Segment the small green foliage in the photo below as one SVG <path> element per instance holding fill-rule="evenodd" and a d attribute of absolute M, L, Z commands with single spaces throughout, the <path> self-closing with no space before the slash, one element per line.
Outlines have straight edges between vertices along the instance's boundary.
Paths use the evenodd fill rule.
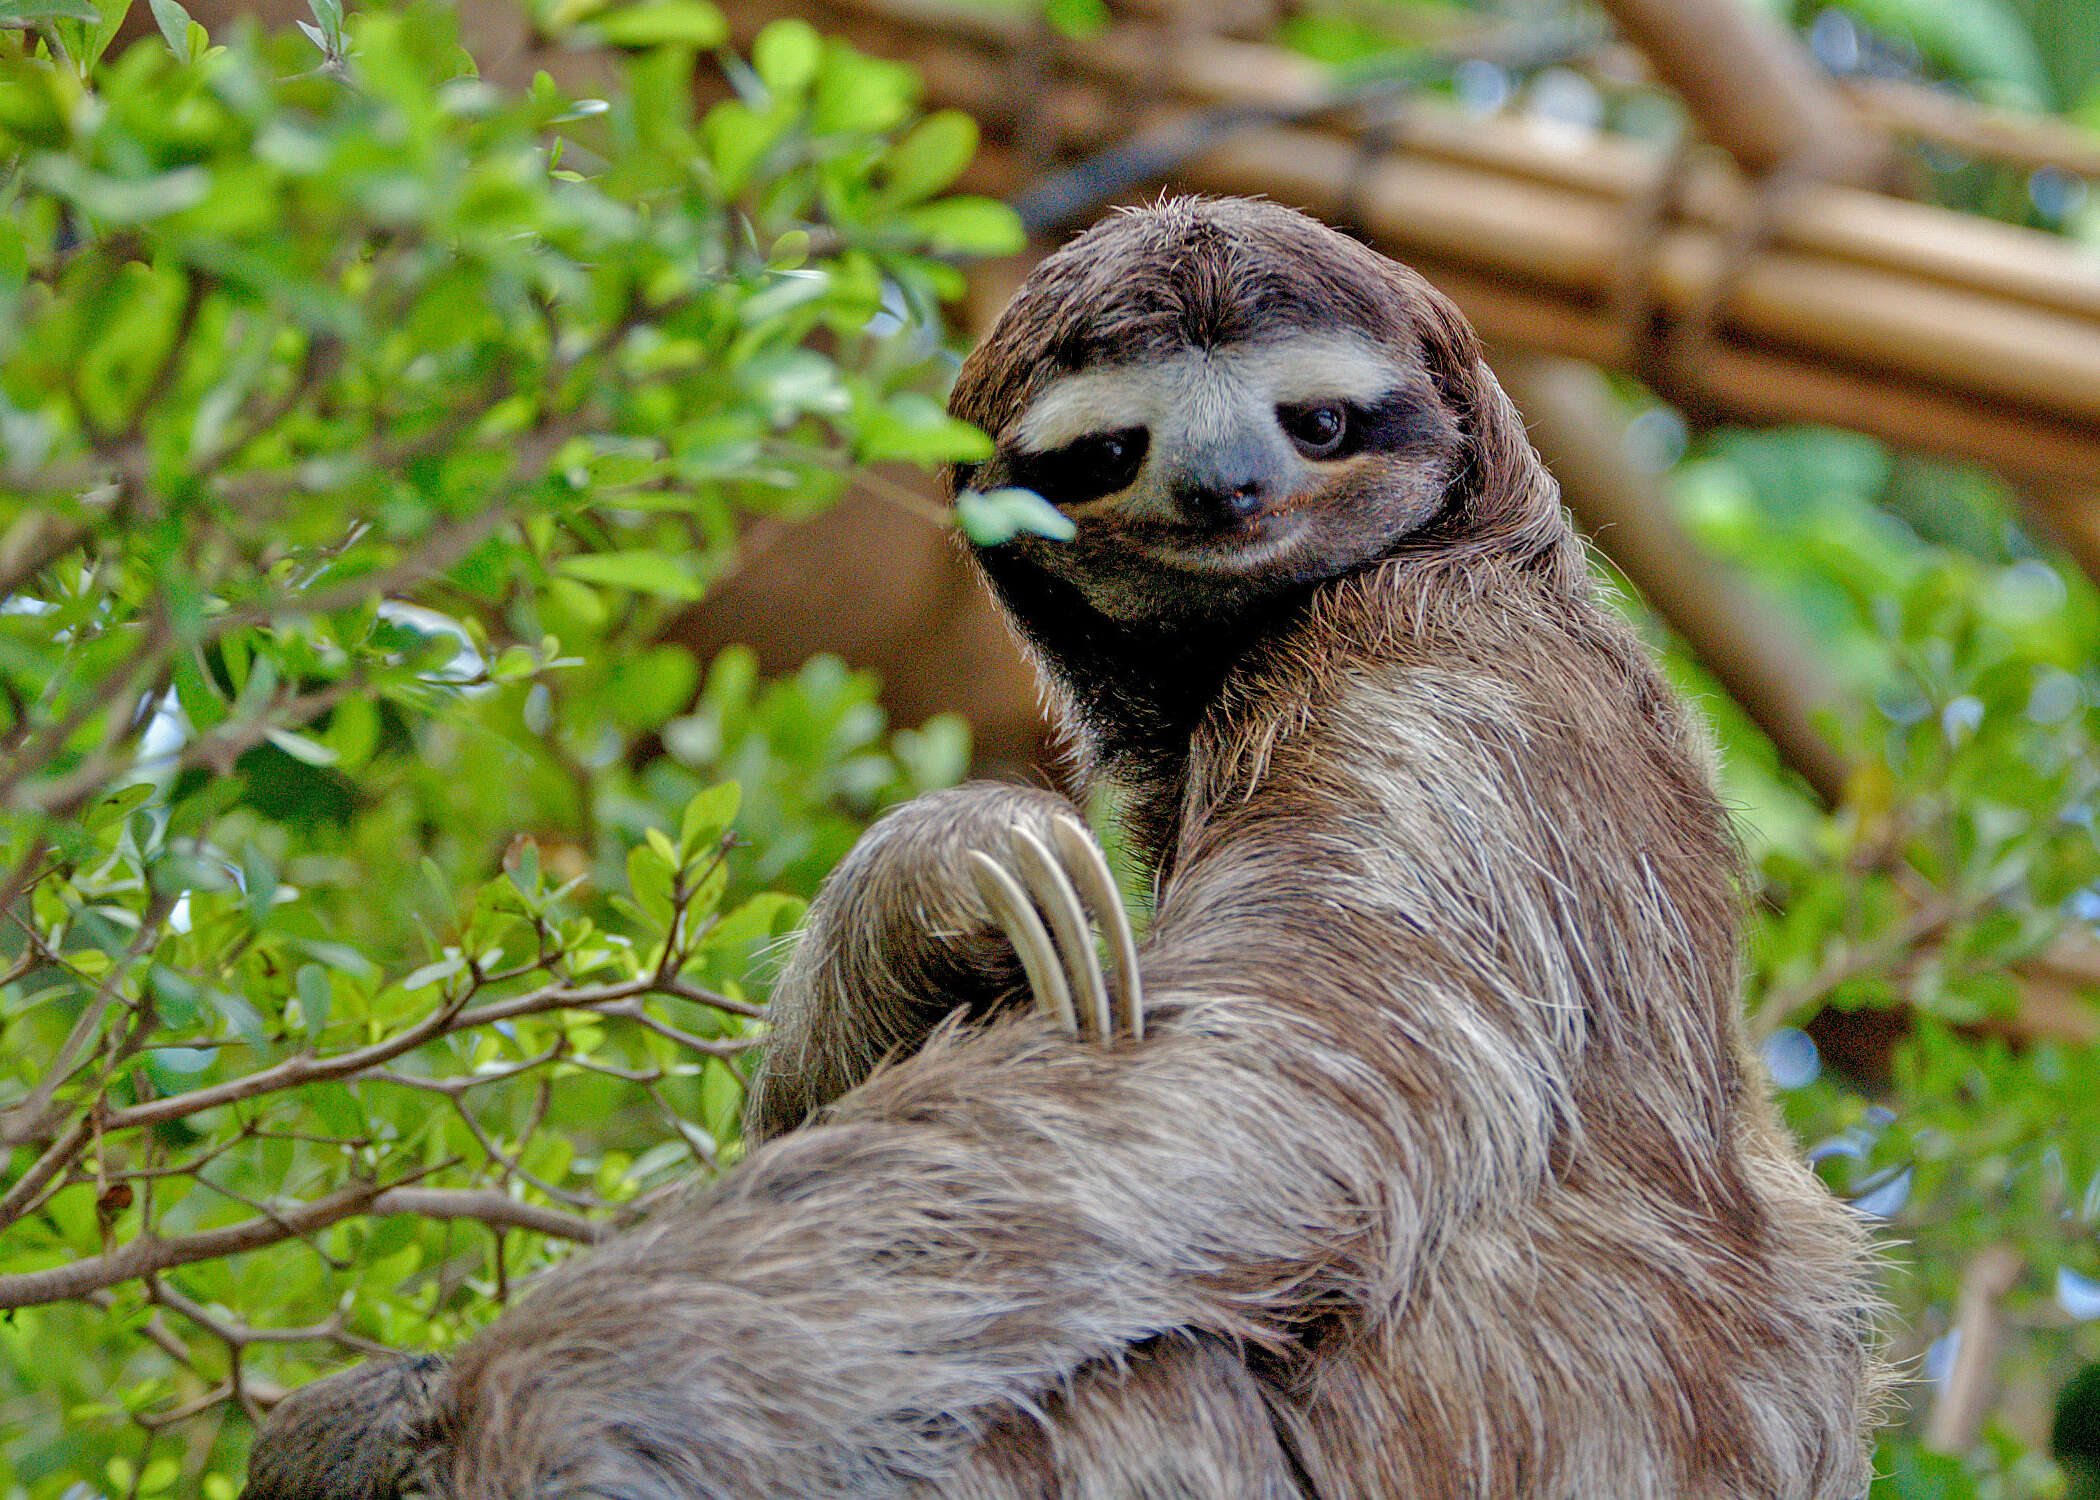
<path fill-rule="evenodd" d="M 722 16 L 700 0 L 556 4 L 533 11 L 543 33 L 618 49 L 604 101 L 572 99 L 544 75 L 515 96 L 476 79 L 442 7 L 352 12 L 319 0 L 301 36 L 207 38 L 177 0 L 150 0 L 157 33 L 114 58 L 100 53 L 120 14 L 52 0 L 0 0 L 0 74 L 0 893 L 0 1391 L 0 1495 L 235 1494 L 255 1403 L 367 1349 L 450 1347 L 581 1237 L 736 1157 L 742 1073 L 774 955 L 811 890 L 882 804 L 958 777 L 968 742 L 953 720 L 893 734 L 866 678 L 824 659 L 771 684 L 736 650 L 703 669 L 675 641 L 677 612 L 733 564 L 744 516 L 808 514 L 868 457 L 936 465 L 985 457 L 985 437 L 944 415 L 937 302 L 957 287 L 952 248 L 1009 242 L 1003 210 L 941 197 L 975 144 L 960 116 L 914 121 L 915 77 L 787 22 L 768 28 L 733 100 L 696 113 L 688 83 L 696 51 L 722 43 Z M 198 1237 L 239 1223 L 262 1243 L 228 1258 Z"/>

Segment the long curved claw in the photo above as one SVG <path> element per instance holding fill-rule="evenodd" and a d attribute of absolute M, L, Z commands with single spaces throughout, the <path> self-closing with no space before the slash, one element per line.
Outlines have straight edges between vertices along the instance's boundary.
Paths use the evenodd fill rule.
<path fill-rule="evenodd" d="M 1105 1040 L 1114 1035 L 1109 1000 L 1089 921 L 1073 883 L 1050 850 L 1031 830 L 1017 824 L 1011 832 L 1009 848 L 1023 881 L 1047 919 L 1082 1021 L 1096 1039 Z"/>
<path fill-rule="evenodd" d="M 1107 943 L 1114 980 L 1114 995 L 1131 1039 L 1140 1040 L 1144 1037 L 1144 1007 L 1134 933 L 1120 891 L 1100 849 L 1089 830 L 1075 818 L 1061 814 L 1052 820 L 1051 835 L 1074 884 L 1080 889 Z"/>
<path fill-rule="evenodd" d="M 967 857 L 978 888 L 997 922 L 1015 948 L 1038 1007 L 1072 1036 L 1078 1036 L 1078 1024 L 1065 974 L 1049 934 L 1024 889 L 1000 863 L 981 851 L 970 850 Z"/>

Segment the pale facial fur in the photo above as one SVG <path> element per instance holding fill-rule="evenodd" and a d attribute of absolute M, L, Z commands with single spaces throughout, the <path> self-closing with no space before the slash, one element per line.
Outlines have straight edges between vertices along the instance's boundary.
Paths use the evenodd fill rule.
<path fill-rule="evenodd" d="M 1023 414 L 1012 435 L 1016 449 L 1040 454 L 1092 433 L 1133 426 L 1151 428 L 1163 455 L 1233 437 L 1249 428 L 1273 430 L 1278 444 L 1285 441 L 1274 416 L 1277 405 L 1335 399 L 1369 403 L 1392 392 L 1414 373 L 1390 351 L 1357 334 L 1302 332 L 1210 350 L 1192 349 L 1163 361 L 1089 368 L 1054 380 Z"/>
<path fill-rule="evenodd" d="M 1021 544 L 1036 565 L 1074 584 L 1094 607 L 1118 620 L 1157 619 L 1237 608 L 1251 598 L 1337 575 L 1379 554 L 1434 513 L 1449 465 L 1452 431 L 1413 352 L 1350 330 L 1292 330 L 1216 347 L 1190 347 L 1142 362 L 1093 364 L 1049 382 L 1002 438 L 1000 455 L 975 479 L 980 487 L 1010 483 L 1043 490 L 1080 528 L 1069 545 Z M 1118 439 L 1142 452 L 1125 481 L 1096 494 L 1084 476 L 1103 470 L 1067 456 Z M 1294 438 L 1291 419 L 1322 408 L 1341 415 L 1340 449 L 1328 456 Z"/>

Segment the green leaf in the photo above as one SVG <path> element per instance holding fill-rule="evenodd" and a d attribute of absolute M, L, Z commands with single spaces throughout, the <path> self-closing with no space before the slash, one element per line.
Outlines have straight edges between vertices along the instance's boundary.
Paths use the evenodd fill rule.
<path fill-rule="evenodd" d="M 300 967 L 295 978 L 305 1030 L 309 1037 L 319 1037 L 327 1028 L 332 1000 L 332 984 L 327 971 L 317 964 L 309 963 Z"/>
<path fill-rule="evenodd" d="M 1007 205 L 986 197 L 956 196 L 923 205 L 903 215 L 905 224 L 936 252 L 971 255 L 1005 255 L 1017 252 L 1025 243 L 1025 233 L 1018 215 Z"/>
<path fill-rule="evenodd" d="M 62 19 L 93 23 L 100 19 L 100 12 L 86 0 L 0 0 L 0 23 L 18 23 Z"/>
<path fill-rule="evenodd" d="M 703 48 L 718 46 L 727 38 L 727 25 L 718 9 L 699 0 L 641 0 L 641 3 L 597 16 L 590 24 L 597 35 L 612 46 L 646 48 L 669 45 Z"/>
<path fill-rule="evenodd" d="M 505 682 L 525 679 L 535 674 L 539 668 L 538 654 L 529 647 L 515 644 L 504 649 L 489 667 L 488 674 L 492 681 Z"/>
<path fill-rule="evenodd" d="M 1975 85 L 1991 102 L 2029 110 L 2048 109 L 2052 93 L 2040 52 L 2017 7 L 2000 0 L 1853 0 L 1850 8 L 1877 29 L 1908 35 L 1926 55 Z"/>
<path fill-rule="evenodd" d="M 774 20 L 761 29 L 752 46 L 752 64 L 761 79 L 776 97 L 800 96 L 816 75 L 822 55 L 822 40 L 814 28 L 803 20 L 789 18 Z"/>
<path fill-rule="evenodd" d="M 923 120 L 882 161 L 887 177 L 885 200 L 894 203 L 918 202 L 947 187 L 964 170 L 977 149 L 978 133 L 975 121 L 958 110 L 943 110 Z"/>
<path fill-rule="evenodd" d="M 701 1120 L 703 1127 L 719 1139 L 728 1135 L 734 1126 L 743 1102 L 744 1092 L 740 1076 L 720 1058 L 709 1058 L 703 1066 L 701 1084 Z"/>
<path fill-rule="evenodd" d="M 721 917 L 708 931 L 704 947 L 740 958 L 743 950 L 754 944 L 766 942 L 792 929 L 800 920 L 807 905 L 802 899 L 776 892 L 766 892 L 749 898 Z"/>
<path fill-rule="evenodd" d="M 644 916 L 660 930 L 669 931 L 673 914 L 671 895 L 675 873 L 671 863 L 645 843 L 630 850 L 627 862 L 629 886 L 637 906 Z"/>
<path fill-rule="evenodd" d="M 268 741 L 296 759 L 310 766 L 332 766 L 340 757 L 336 749 L 304 735 L 273 727 L 263 731 Z"/>
<path fill-rule="evenodd" d="M 171 52 L 178 60 L 187 61 L 189 57 L 189 28 L 194 22 L 179 0 L 149 0 L 150 8 L 159 29 Z"/>
<path fill-rule="evenodd" d="M 731 826 L 741 805 L 742 787 L 732 780 L 702 790 L 687 803 L 681 817 L 678 845 L 680 856 L 688 860 L 715 843 Z"/>
<path fill-rule="evenodd" d="M 849 411 L 853 398 L 840 379 L 836 364 L 812 349 L 798 348 L 752 359 L 742 373 L 775 422 L 781 424 L 804 412 L 836 414 Z"/>
<path fill-rule="evenodd" d="M 415 991 L 439 984 L 459 974 L 465 968 L 465 958 L 460 955 L 452 955 L 421 966 L 403 978 L 399 987 L 405 991 Z"/>
<path fill-rule="evenodd" d="M 921 392 L 902 392 L 863 416 L 859 452 L 864 461 L 898 461 L 925 464 L 980 461 L 992 455 L 991 441 L 975 426 L 949 416 L 938 402 Z"/>
<path fill-rule="evenodd" d="M 839 46 L 831 49 L 816 81 L 810 113 L 810 129 L 817 134 L 878 132 L 892 128 L 907 118 L 920 85 L 912 69 L 888 60 L 868 57 Z"/>
<path fill-rule="evenodd" d="M 957 495 L 955 506 L 956 523 L 973 544 L 992 547 L 1008 542 L 1024 532 L 1062 541 L 1076 536 L 1076 524 L 1037 493 L 1019 488 L 1004 488 L 986 493 L 966 490 Z"/>
<path fill-rule="evenodd" d="M 104 0 L 93 17 L 79 20 L 59 20 L 54 23 L 71 57 L 84 75 L 97 69 L 103 55 L 127 16 L 131 0 Z"/>
<path fill-rule="evenodd" d="M 705 116 L 701 129 L 701 140 L 724 194 L 739 193 L 765 157 L 793 125 L 792 117 L 782 112 L 762 115 L 740 100 L 727 100 L 712 107 Z"/>
<path fill-rule="evenodd" d="M 70 200 L 92 218 L 109 225 L 142 224 L 162 219 L 198 204 L 210 193 L 211 175 L 202 166 L 188 165 L 152 176 L 126 178 L 95 171 L 75 159 L 46 155 L 36 158 L 30 172 L 41 185 Z"/>
<path fill-rule="evenodd" d="M 156 789 L 151 783 L 140 783 L 118 792 L 94 805 L 83 817 L 84 826 L 92 831 L 99 831 L 115 824 L 153 795 Z"/>
<path fill-rule="evenodd" d="M 631 653 L 614 667 L 608 684 L 615 719 L 624 728 L 639 734 L 654 730 L 688 706 L 698 682 L 699 666 L 692 652 L 683 646 L 666 644 Z"/>
<path fill-rule="evenodd" d="M 701 598 L 702 589 L 685 562 L 674 555 L 652 551 L 616 551 L 573 556 L 562 560 L 558 570 L 565 576 L 587 583 L 607 585 L 681 601 Z"/>
<path fill-rule="evenodd" d="M 309 0 L 309 8 L 321 33 L 321 41 L 325 51 L 332 57 L 339 57 L 341 53 L 344 13 L 341 0 Z"/>

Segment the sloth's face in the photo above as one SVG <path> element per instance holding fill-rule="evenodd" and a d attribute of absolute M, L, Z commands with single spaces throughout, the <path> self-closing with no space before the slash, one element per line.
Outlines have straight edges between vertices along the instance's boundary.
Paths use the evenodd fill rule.
<path fill-rule="evenodd" d="M 1174 620 L 1230 612 L 1262 597 L 1343 573 L 1386 552 L 1438 512 L 1460 443 L 1459 428 L 1417 360 L 1356 332 L 1336 329 L 1181 351 L 1146 363 L 1093 365 L 1051 381 L 998 436 L 997 453 L 967 478 L 976 490 L 1016 485 L 1039 493 L 1076 523 L 1077 537 L 1063 544 L 1030 537 L 1011 543 L 1034 566 L 1076 585 L 1095 608 L 1116 620 Z"/>

